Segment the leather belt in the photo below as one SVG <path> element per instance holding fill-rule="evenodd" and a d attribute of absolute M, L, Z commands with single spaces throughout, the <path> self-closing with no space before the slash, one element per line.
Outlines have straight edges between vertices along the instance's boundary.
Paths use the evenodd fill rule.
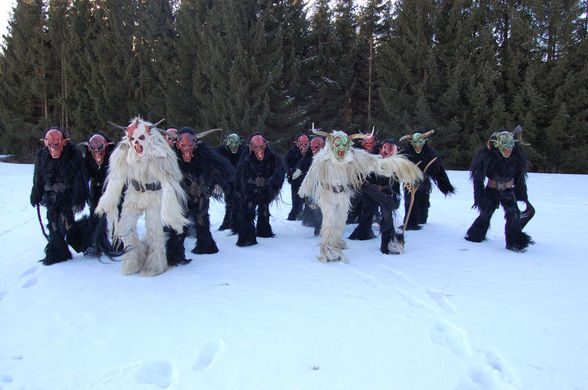
<path fill-rule="evenodd" d="M 159 181 L 152 183 L 147 183 L 145 184 L 141 183 L 134 179 L 130 180 L 134 188 L 137 192 L 154 191 L 160 190 L 162 187 L 160 182 Z"/>
<path fill-rule="evenodd" d="M 491 179 L 489 179 L 487 184 L 486 187 L 489 188 L 497 189 L 499 191 L 504 191 L 508 189 L 512 189 L 514 186 L 514 181 L 512 178 L 510 181 L 506 182 L 502 181 L 498 181 Z"/>

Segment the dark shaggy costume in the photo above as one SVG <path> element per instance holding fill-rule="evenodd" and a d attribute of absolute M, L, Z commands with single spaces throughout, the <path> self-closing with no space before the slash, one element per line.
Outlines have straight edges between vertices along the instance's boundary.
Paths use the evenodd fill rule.
<path fill-rule="evenodd" d="M 239 210 L 239 216 L 238 246 L 248 246 L 257 244 L 256 236 L 263 237 L 274 237 L 269 221 L 270 216 L 269 205 L 279 194 L 285 178 L 285 171 L 283 162 L 281 157 L 267 145 L 264 154 L 263 160 L 259 161 L 255 156 L 254 152 L 250 151 L 243 153 L 236 169 L 236 185 L 241 198 Z M 254 136 L 259 134 L 252 134 L 248 143 L 249 144 Z M 257 227 L 254 223 L 257 210 Z"/>
<path fill-rule="evenodd" d="M 100 256 L 103 252 L 108 256 L 114 256 L 122 254 L 121 250 L 114 250 L 108 238 L 106 217 L 96 215 L 95 210 L 97 206 L 104 189 L 105 182 L 109 167 L 110 156 L 115 147 L 111 140 L 101 134 L 107 141 L 106 151 L 103 163 L 99 166 L 90 152 L 84 146 L 85 152 L 83 153 L 84 163 L 88 175 L 89 183 L 89 204 L 90 214 L 79 222 L 84 226 L 85 234 L 85 245 L 87 248 L 83 254 L 87 256 Z"/>
<path fill-rule="evenodd" d="M 380 226 L 381 242 L 380 251 L 385 254 L 398 254 L 402 252 L 404 244 L 404 235 L 396 232 L 394 221 L 394 212 L 399 208 L 401 196 L 400 189 L 400 183 L 394 180 L 393 178 L 375 174 L 371 174 L 367 178 L 356 198 L 356 211 L 358 225 L 349 237 L 349 239 L 356 240 L 367 240 L 375 237 L 372 228 L 373 221 L 379 210 L 381 213 L 378 220 Z M 397 146 L 396 140 L 390 139 L 385 141 Z"/>
<path fill-rule="evenodd" d="M 501 205 L 504 209 L 506 222 L 505 228 L 506 250 L 521 251 L 533 243 L 531 237 L 522 231 L 520 212 L 516 201 L 528 202 L 526 180 L 528 165 L 528 156 L 517 143 L 508 158 L 503 157 L 495 147 L 481 147 L 477 153 L 470 169 L 474 192 L 474 206 L 481 213 L 468 230 L 465 239 L 474 242 L 480 242 L 484 240 L 494 211 Z M 485 178 L 489 178 L 488 183 L 484 186 Z"/>
<path fill-rule="evenodd" d="M 319 236 L 322 220 L 322 214 L 320 209 L 317 204 L 307 197 L 303 199 L 305 204 L 302 213 L 302 224 L 305 226 L 313 227 L 315 236 Z M 298 169 L 301 172 L 293 174 L 297 177 L 292 179 L 292 185 L 299 189 L 301 184 L 309 170 L 312 163 L 313 154 L 306 153 L 300 160 L 296 166 L 295 173 Z"/>
<path fill-rule="evenodd" d="M 203 142 L 199 142 L 194 146 L 192 159 L 188 162 L 184 161 L 181 153 L 177 148 L 173 148 L 178 156 L 178 164 L 183 175 L 181 185 L 187 196 L 187 217 L 195 228 L 196 238 L 196 244 L 191 253 L 197 254 L 211 254 L 219 251 L 210 231 L 209 205 L 211 196 L 220 197 L 213 190 L 217 184 L 225 191 L 230 187 L 230 182 L 234 174 L 234 169 L 229 161 Z M 168 239 L 166 243 L 166 252 L 168 265 L 184 264 L 191 261 L 185 258 L 184 241 L 188 231 L 188 227 L 184 227 L 183 233 L 179 234 L 171 229 L 165 229 L 168 233 Z M 188 128 L 183 128 L 178 133 L 178 137 L 185 133 L 195 134 L 193 130 Z"/>
<path fill-rule="evenodd" d="M 238 222 L 236 210 L 240 202 L 239 195 L 235 188 L 236 184 L 234 176 L 232 177 L 228 188 L 224 191 L 225 209 L 225 214 L 222 222 L 219 228 L 220 231 L 230 229 L 233 233 L 237 233 L 238 229 Z M 243 146 L 238 147 L 238 152 L 234 153 L 224 144 L 215 147 L 217 152 L 229 160 L 234 169 L 237 165 L 237 164 L 244 149 Z"/>
<path fill-rule="evenodd" d="M 423 170 L 433 160 L 437 158 L 424 173 L 424 179 L 416 191 L 413 206 L 408 221 L 405 221 L 406 225 L 406 230 L 419 230 L 422 224 L 427 223 L 429 207 L 430 207 L 430 194 L 432 190 L 432 186 L 431 181 L 433 181 L 442 193 L 446 196 L 455 192 L 454 188 L 450 182 L 443 165 L 440 157 L 427 143 L 423 147 L 420 153 L 416 152 L 412 145 L 408 145 L 399 152 L 406 156 Z M 405 217 L 408 213 L 411 197 L 410 192 L 404 189 Z"/>
<path fill-rule="evenodd" d="M 288 220 L 292 221 L 301 219 L 304 205 L 304 200 L 298 195 L 298 191 L 303 180 L 293 180 L 292 175 L 297 168 L 297 165 L 303 157 L 309 156 L 312 160 L 312 152 L 309 147 L 306 152 L 304 156 L 303 156 L 298 146 L 293 146 L 287 150 L 284 156 L 284 164 L 286 169 L 287 179 L 291 186 L 291 193 L 292 207 L 287 219 Z"/>
<path fill-rule="evenodd" d="M 72 255 L 68 247 L 68 243 L 76 252 L 84 251 L 83 232 L 74 222 L 74 212 L 80 211 L 84 208 L 88 196 L 87 179 L 86 173 L 81 155 L 73 144 L 67 142 L 59 158 L 53 159 L 46 147 L 36 152 L 33 185 L 30 197 L 30 201 L 33 206 L 44 205 L 47 209 L 47 215 L 49 235 L 43 264 L 48 265 L 71 259 Z"/>

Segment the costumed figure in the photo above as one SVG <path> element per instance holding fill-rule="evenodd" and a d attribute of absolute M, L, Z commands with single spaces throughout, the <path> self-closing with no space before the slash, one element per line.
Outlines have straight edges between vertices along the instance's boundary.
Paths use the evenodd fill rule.
<path fill-rule="evenodd" d="M 381 211 L 381 215 L 379 220 L 381 239 L 380 249 L 383 254 L 401 254 L 404 250 L 404 234 L 396 232 L 394 221 L 394 211 L 399 207 L 401 198 L 400 187 L 400 183 L 393 178 L 373 173 L 367 177 L 366 181 L 362 186 L 358 196 L 354 199 L 359 199 L 360 203 L 358 219 L 358 225 L 349 237 L 349 239 L 356 240 L 367 240 L 375 237 L 372 228 L 372 223 L 379 207 Z M 397 154 L 398 148 L 398 141 L 392 138 L 388 138 L 381 142 L 379 153 L 383 159 L 389 158 Z"/>
<path fill-rule="evenodd" d="M 374 127 L 371 133 L 365 133 L 361 132 L 361 134 L 366 134 L 366 138 L 361 140 L 358 144 L 354 144 L 353 147 L 358 149 L 362 149 L 371 154 L 379 154 L 376 137 L 377 133 L 374 133 L 375 129 Z M 352 196 L 350 210 L 348 214 L 347 221 L 348 224 L 359 223 L 359 215 L 363 212 L 361 211 L 363 200 L 361 195 L 361 191 Z M 376 214 L 379 212 L 376 210 Z"/>
<path fill-rule="evenodd" d="M 518 125 L 513 132 L 503 129 L 492 134 L 487 144 L 479 149 L 470 168 L 474 191 L 474 206 L 481 213 L 468 230 L 465 239 L 474 242 L 480 242 L 485 239 L 492 215 L 501 204 L 505 212 L 506 223 L 505 227 L 506 249 L 514 251 L 522 251 L 533 243 L 531 237 L 522 231 L 527 222 L 533 217 L 535 210 L 528 200 L 526 181 L 527 171 L 529 162 L 526 154 L 520 146 L 522 128 Z M 521 214 L 516 201 L 526 202 L 526 209 Z M 485 179 L 489 179 L 484 187 Z"/>
<path fill-rule="evenodd" d="M 292 176 L 297 167 L 298 162 L 305 156 L 308 155 L 312 158 L 312 153 L 309 147 L 310 142 L 309 138 L 305 133 L 297 136 L 294 142 L 294 146 L 288 149 L 284 156 L 284 161 L 288 182 L 291 186 L 291 194 L 292 208 L 286 220 L 292 221 L 301 219 L 301 214 L 303 210 L 304 200 L 298 196 L 298 191 L 301 181 L 293 181 Z"/>
<path fill-rule="evenodd" d="M 323 262 L 338 261 L 346 261 L 342 251 L 346 248 L 346 244 L 342 237 L 350 205 L 351 196 L 360 189 L 366 178 L 372 172 L 383 176 L 392 177 L 397 181 L 402 181 L 412 183 L 422 179 L 422 173 L 418 167 L 403 156 L 397 155 L 384 159 L 377 155 L 370 154 L 363 150 L 351 148 L 352 140 L 359 138 L 366 138 L 366 134 L 356 134 L 349 136 L 340 130 L 329 133 L 313 130 L 314 133 L 326 137 L 327 142 L 324 148 L 314 156 L 312 164 L 300 187 L 299 193 L 300 197 L 310 197 L 316 202 L 322 211 L 323 217 L 321 229 L 320 250 L 321 254 L 319 261 Z"/>
<path fill-rule="evenodd" d="M 225 208 L 225 215 L 219 229 L 220 231 L 230 229 L 233 233 L 237 233 L 238 229 L 237 215 L 236 211 L 240 201 L 235 187 L 236 184 L 234 176 L 231 180 L 230 187 L 224 192 Z M 243 146 L 243 140 L 237 133 L 229 133 L 224 139 L 223 144 L 217 146 L 216 151 L 229 160 L 233 167 L 236 168 L 237 164 L 244 149 Z"/>
<path fill-rule="evenodd" d="M 299 188 L 312 163 L 313 156 L 317 154 L 324 146 L 325 142 L 323 137 L 314 135 L 311 139 L 310 146 L 311 154 L 305 154 L 302 159 L 298 162 L 296 170 L 292 175 L 292 179 L 298 188 Z M 314 235 L 317 236 L 320 234 L 320 228 L 322 220 L 322 214 L 318 205 L 309 198 L 304 198 L 305 205 L 302 214 L 302 224 L 305 226 L 314 227 Z"/>
<path fill-rule="evenodd" d="M 221 193 L 214 190 L 217 185 L 226 192 L 234 175 L 234 169 L 229 161 L 200 140 L 205 136 L 221 129 L 212 129 L 199 133 L 188 127 L 184 127 L 177 133 L 176 152 L 178 156 L 180 169 L 183 174 L 182 186 L 187 196 L 187 209 L 188 217 L 195 228 L 196 238 L 196 243 L 191 253 L 198 254 L 211 254 L 219 251 L 210 231 L 210 221 L 209 212 L 210 196 L 220 199 Z M 168 265 L 184 264 L 190 261 L 185 258 L 184 240 L 188 232 L 187 226 L 180 233 L 170 230 L 166 246 Z"/>
<path fill-rule="evenodd" d="M 417 230 L 421 229 L 421 225 L 427 222 L 430 203 L 430 194 L 432 190 L 431 179 L 445 196 L 455 193 L 454 188 L 450 182 L 439 155 L 427 143 L 427 138 L 434 133 L 434 129 L 424 133 L 420 129 L 415 131 L 412 135 L 406 135 L 400 138 L 400 142 L 408 139 L 408 145 L 401 150 L 401 154 L 405 155 L 413 162 L 418 165 L 424 174 L 424 180 L 418 187 L 406 186 L 404 190 L 405 208 L 405 230 Z"/>
<path fill-rule="evenodd" d="M 98 257 L 103 253 L 110 257 L 115 256 L 120 256 L 123 252 L 119 250 L 114 250 L 108 239 L 106 217 L 96 215 L 96 208 L 100 198 L 104 190 L 104 186 L 108 170 L 110 157 L 115 147 L 115 143 L 101 133 L 96 133 L 90 136 L 88 142 L 81 143 L 85 146 L 85 153 L 83 153 L 85 166 L 90 184 L 89 189 L 89 215 L 79 222 L 85 226 L 86 234 L 86 244 L 87 248 L 84 252 L 84 256 L 94 256 Z"/>
<path fill-rule="evenodd" d="M 274 237 L 269 220 L 270 216 L 269 209 L 270 203 L 278 197 L 285 178 L 285 171 L 282 159 L 269 145 L 264 136 L 258 133 L 254 133 L 250 136 L 248 144 L 249 151 L 243 153 L 236 169 L 236 187 L 241 200 L 239 210 L 238 246 L 248 246 L 257 244 L 256 237 Z M 254 223 L 257 210 L 257 227 Z"/>
<path fill-rule="evenodd" d="M 182 173 L 179 168 L 176 154 L 160 133 L 164 131 L 136 116 L 127 127 L 115 126 L 126 131 L 125 135 L 111 155 L 105 190 L 97 206 L 96 213 L 107 216 L 109 230 L 115 239 L 121 239 L 126 250 L 123 256 L 122 273 L 126 275 L 138 272 L 145 276 L 153 276 L 163 273 L 167 268 L 165 246 L 164 225 L 180 233 L 189 222 L 184 215 L 184 209 L 186 197 L 181 186 Z M 137 220 L 145 214 L 145 234 L 140 241 L 137 231 Z M 120 194 L 126 184 L 127 188 L 119 218 L 119 204 Z"/>
<path fill-rule="evenodd" d="M 74 219 L 74 215 L 85 207 L 88 195 L 87 178 L 82 158 L 79 152 L 58 127 L 52 127 L 47 132 L 42 140 L 46 146 L 35 154 L 33 185 L 30 197 L 30 202 L 37 210 L 40 219 L 40 205 L 46 206 L 49 233 L 48 237 L 41 223 L 44 234 L 49 241 L 45 249 L 45 257 L 42 261 L 45 266 L 71 259 L 72 255 L 68 247 L 69 244 L 77 253 L 84 250 L 83 230 L 79 229 Z"/>

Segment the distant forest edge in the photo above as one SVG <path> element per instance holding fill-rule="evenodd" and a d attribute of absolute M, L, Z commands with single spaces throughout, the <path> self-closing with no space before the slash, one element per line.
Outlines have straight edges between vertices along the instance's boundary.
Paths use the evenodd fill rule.
<path fill-rule="evenodd" d="M 105 121 L 124 125 L 137 114 L 154 123 L 165 117 L 164 128 L 190 126 L 199 131 L 219 126 L 224 132 L 205 141 L 218 144 L 229 131 L 246 136 L 260 130 L 280 154 L 290 147 L 296 134 L 309 131 L 312 124 L 324 130 L 369 131 L 375 127 L 378 139 L 402 136 L 420 128 L 437 131 L 429 140 L 449 169 L 467 169 L 478 147 L 485 145 L 492 132 L 523 126 L 523 139 L 534 172 L 588 173 L 588 1 L 495 0 L 371 0 L 363 2 L 317 0 L 311 3 L 293 0 L 17 0 L 0 57 L 0 154 L 11 154 L 16 162 L 31 162 L 47 127 L 59 125 L 74 142 L 86 141 L 90 134 L 99 131 L 118 141 L 123 134 Z"/>

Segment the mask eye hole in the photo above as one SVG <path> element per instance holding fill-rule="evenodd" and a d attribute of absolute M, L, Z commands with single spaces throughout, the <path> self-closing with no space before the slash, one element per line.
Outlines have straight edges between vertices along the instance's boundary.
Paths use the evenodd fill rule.
<path fill-rule="evenodd" d="M 145 137 L 146 136 L 142 135 L 139 137 L 139 141 L 140 139 L 141 141 L 145 139 Z"/>

